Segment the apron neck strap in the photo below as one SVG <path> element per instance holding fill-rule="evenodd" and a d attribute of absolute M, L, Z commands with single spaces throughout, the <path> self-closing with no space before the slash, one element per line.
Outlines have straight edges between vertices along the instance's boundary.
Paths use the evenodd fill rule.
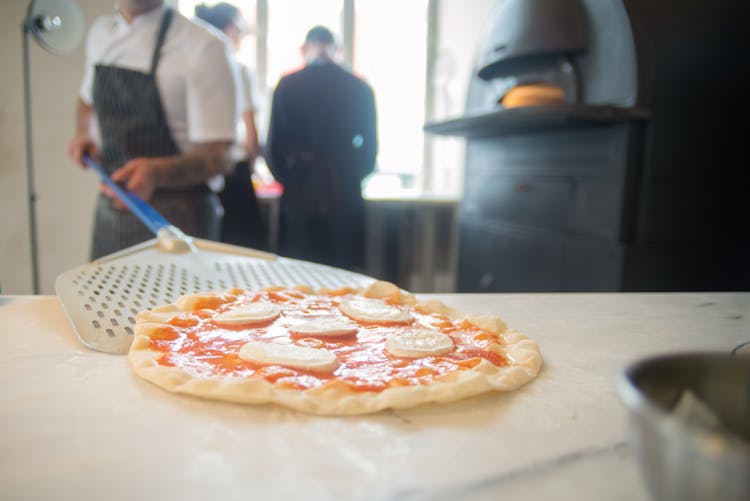
<path fill-rule="evenodd" d="M 167 7 L 164 12 L 158 34 L 155 48 L 152 57 L 150 72 L 152 75 L 155 74 L 159 61 L 164 40 L 174 15 L 173 8 Z"/>

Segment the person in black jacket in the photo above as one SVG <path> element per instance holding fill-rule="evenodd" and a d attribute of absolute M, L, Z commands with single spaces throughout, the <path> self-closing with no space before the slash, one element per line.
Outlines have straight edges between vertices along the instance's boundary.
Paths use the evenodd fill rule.
<path fill-rule="evenodd" d="M 361 267 L 363 254 L 364 203 L 361 193 L 361 182 L 374 168 L 377 151 L 375 99 L 371 86 L 334 62 L 335 42 L 332 33 L 326 27 L 316 26 L 307 33 L 302 51 L 306 67 L 282 78 L 274 91 L 267 143 L 267 161 L 272 174 L 284 187 L 281 203 L 282 220 L 279 248 L 282 255 L 326 264 L 349 270 Z"/>

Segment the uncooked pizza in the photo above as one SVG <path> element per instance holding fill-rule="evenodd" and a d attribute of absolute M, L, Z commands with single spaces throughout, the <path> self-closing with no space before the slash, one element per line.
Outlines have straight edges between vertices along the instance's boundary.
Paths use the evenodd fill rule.
<path fill-rule="evenodd" d="M 543 361 L 537 343 L 509 327 L 498 317 L 465 315 L 436 300 L 422 301 L 390 283 L 378 281 L 362 291 L 347 288 L 316 290 L 306 286 L 290 288 L 274 287 L 255 291 L 233 290 L 185 295 L 170 304 L 139 313 L 129 359 L 136 374 L 170 391 L 212 399 L 253 404 L 274 403 L 305 412 L 324 415 L 344 415 L 370 413 L 389 408 L 407 408 L 430 402 L 450 402 L 486 392 L 514 390 L 536 377 Z"/>

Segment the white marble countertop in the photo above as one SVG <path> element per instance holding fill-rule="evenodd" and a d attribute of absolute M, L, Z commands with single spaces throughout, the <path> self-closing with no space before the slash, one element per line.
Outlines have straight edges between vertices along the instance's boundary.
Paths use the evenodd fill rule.
<path fill-rule="evenodd" d="M 182 499 L 487 500 L 491 499 L 646 500 L 646 494 L 628 443 L 627 414 L 617 394 L 616 380 L 624 366 L 641 357 L 678 351 L 719 350 L 727 352 L 750 339 L 750 294 L 690 294 L 449 294 L 432 296 L 465 312 L 497 314 L 539 343 L 546 363 L 538 379 L 510 394 L 491 394 L 446 405 L 427 405 L 416 409 L 345 418 L 315 417 L 272 406 L 243 406 L 201 400 L 168 393 L 132 375 L 126 357 L 96 353 L 80 345 L 54 296 L 0 296 L 0 499 Z"/>

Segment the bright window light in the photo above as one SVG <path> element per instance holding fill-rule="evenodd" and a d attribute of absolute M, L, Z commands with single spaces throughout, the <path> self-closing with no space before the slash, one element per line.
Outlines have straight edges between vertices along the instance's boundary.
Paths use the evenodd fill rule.
<path fill-rule="evenodd" d="M 307 32 L 311 28 L 317 25 L 323 25 L 331 30 L 340 42 L 343 0 L 318 0 L 314 1 L 298 0 L 270 0 L 268 4 L 268 61 L 267 88 L 272 91 L 282 76 L 302 67 L 303 62 L 300 50 Z"/>
<path fill-rule="evenodd" d="M 355 0 L 353 25 L 344 30 L 344 0 L 267 0 L 267 19 L 257 19 L 257 0 L 234 2 L 243 13 L 251 28 L 251 33 L 243 43 L 237 58 L 252 68 L 257 69 L 257 43 L 258 23 L 266 23 L 267 46 L 265 57 L 266 64 L 264 81 L 259 82 L 261 108 L 256 115 L 261 140 L 265 139 L 273 91 L 281 76 L 300 68 L 303 63 L 300 51 L 306 32 L 315 25 L 324 25 L 332 30 L 339 43 L 343 45 L 342 34 L 346 31 L 353 33 L 352 71 L 370 84 L 375 92 L 378 118 L 379 149 L 375 175 L 369 179 L 364 193 L 373 196 L 420 191 L 424 166 L 424 141 L 426 65 L 428 30 L 428 0 Z M 188 17 L 193 17 L 195 6 L 201 3 L 212 5 L 219 2 L 213 0 L 179 0 L 178 9 Z M 260 159 L 256 164 L 256 171 L 268 171 Z"/>
<path fill-rule="evenodd" d="M 378 135 L 380 147 L 377 161 L 379 173 L 400 175 L 403 188 L 414 187 L 423 169 L 423 154 L 424 134 L 422 130 L 425 118 L 425 94 L 427 42 L 427 0 L 360 0 L 355 3 L 354 58 L 354 70 L 370 83 L 375 92 L 378 115 Z"/>

